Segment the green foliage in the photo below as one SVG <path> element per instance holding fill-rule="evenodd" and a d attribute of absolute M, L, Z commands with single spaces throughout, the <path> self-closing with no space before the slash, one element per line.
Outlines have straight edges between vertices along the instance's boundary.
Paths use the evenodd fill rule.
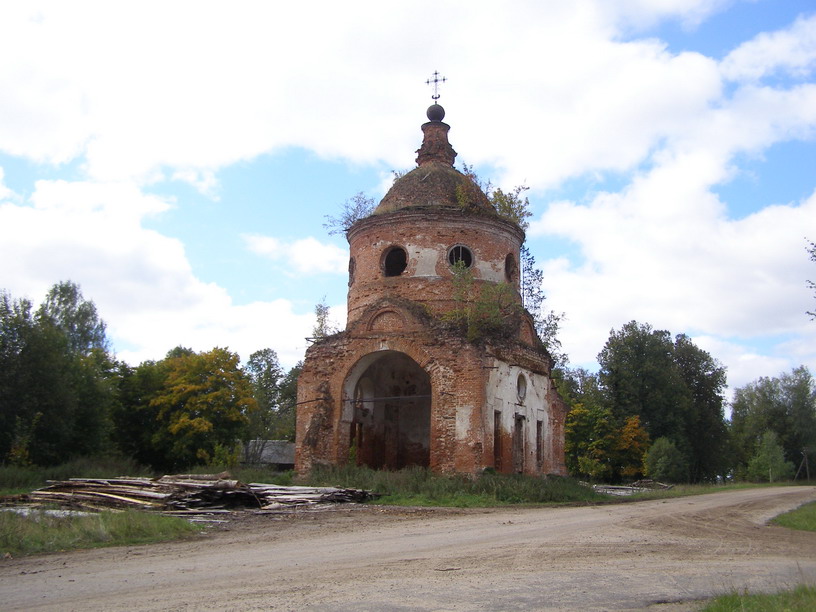
<path fill-rule="evenodd" d="M 682 453 L 672 441 L 665 437 L 657 439 L 646 454 L 645 461 L 645 474 L 654 480 L 671 483 L 686 482 L 688 478 L 688 464 Z"/>
<path fill-rule="evenodd" d="M 115 400 L 114 363 L 106 351 L 105 324 L 97 317 L 94 303 L 85 300 L 75 283 L 60 283 L 52 288 L 41 308 L 35 314 L 28 299 L 15 300 L 5 292 L 0 293 L 0 406 L 0 461 L 29 462 L 41 465 L 58 463 L 79 455 L 105 451 L 110 431 L 110 412 Z"/>
<path fill-rule="evenodd" d="M 257 406 L 249 379 L 239 367 L 239 356 L 220 347 L 207 352 L 165 359 L 166 376 L 163 386 L 149 401 L 149 407 L 156 409 L 156 419 L 159 425 L 152 437 L 152 443 L 163 455 L 161 465 L 171 470 L 199 463 L 210 463 L 217 443 L 231 448 L 235 441 L 241 438 L 248 421 L 248 416 Z"/>
<path fill-rule="evenodd" d="M 300 371 L 301 364 L 284 374 L 275 351 L 267 348 L 256 352 L 251 355 L 244 369 L 250 380 L 258 409 L 250 414 L 245 440 L 294 440 L 295 428 L 296 381 Z M 258 463 L 259 457 L 245 456 L 244 460 L 250 463 Z"/>
<path fill-rule="evenodd" d="M 749 480 L 757 482 L 788 480 L 794 476 L 794 467 L 793 463 L 785 460 L 783 449 L 778 440 L 777 434 L 773 431 L 766 431 L 762 436 L 760 443 L 755 454 L 749 461 L 746 474 Z"/>
<path fill-rule="evenodd" d="M 494 189 L 489 195 L 489 199 L 500 216 L 512 221 L 521 227 L 521 229 L 526 231 L 529 226 L 528 218 L 532 217 L 532 213 L 529 209 L 529 201 L 527 197 L 522 195 L 530 188 L 523 186 L 517 186 L 507 193 L 498 188 Z"/>
<path fill-rule="evenodd" d="M 56 516 L 46 511 L 35 511 L 25 517 L 12 512 L 0 512 L 0 555 L 8 554 L 15 556 L 102 546 L 132 545 L 179 539 L 200 533 L 201 528 L 180 517 L 171 517 L 135 511 L 117 512 L 103 512 L 98 514 L 79 516 Z"/>
<path fill-rule="evenodd" d="M 11 465 L 0 465 L 0 494 L 7 495 L 29 492 L 34 489 L 45 485 L 47 480 L 66 480 L 74 477 L 97 478 L 111 478 L 123 476 L 152 476 L 148 469 L 127 457 L 111 456 L 103 457 L 83 457 L 58 465 L 46 467 L 31 465 L 27 466 Z"/>
<path fill-rule="evenodd" d="M 330 319 L 330 311 L 329 307 L 326 303 L 326 298 L 325 295 L 315 307 L 315 313 L 316 321 L 312 331 L 312 339 L 318 340 L 334 334 L 339 331 Z"/>
<path fill-rule="evenodd" d="M 375 205 L 373 198 L 366 197 L 363 192 L 359 192 L 344 202 L 340 214 L 336 217 L 328 215 L 325 216 L 326 221 L 322 226 L 328 230 L 329 235 L 345 234 L 351 227 L 356 222 L 370 215 L 374 211 Z"/>
<path fill-rule="evenodd" d="M 528 198 L 524 194 L 530 188 L 522 185 L 515 187 L 507 192 L 493 185 L 491 181 L 484 182 L 475 172 L 472 165 L 463 164 L 462 173 L 471 180 L 473 189 L 457 185 L 456 195 L 458 205 L 465 209 L 470 207 L 476 199 L 471 192 L 478 190 L 483 192 L 500 216 L 517 224 L 525 232 L 529 226 L 529 219 L 532 215 Z"/>
<path fill-rule="evenodd" d="M 688 478 L 693 482 L 712 480 L 726 472 L 729 443 L 723 410 L 723 390 L 725 386 L 725 369 L 706 352 L 695 346 L 688 337 L 679 334 L 673 342 L 670 333 L 631 321 L 618 331 L 612 330 L 608 341 L 598 357 L 600 365 L 599 380 L 604 404 L 610 408 L 617 419 L 638 415 L 651 439 L 666 437 L 672 439 L 688 461 Z"/>
<path fill-rule="evenodd" d="M 518 325 L 521 312 L 521 308 L 511 286 L 506 283 L 476 283 L 471 268 L 466 267 L 462 260 L 452 265 L 455 308 L 444 315 L 442 320 L 449 326 L 457 330 L 470 342 L 477 342 L 488 338 L 497 339 L 511 337 Z"/>
<path fill-rule="evenodd" d="M 543 273 L 536 265 L 535 259 L 526 245 L 522 245 L 520 250 L 521 270 L 521 293 L 523 306 L 532 317 L 535 330 L 540 340 L 553 359 L 557 367 L 565 367 L 569 359 L 563 350 L 558 335 L 561 323 L 565 317 L 564 313 L 558 314 L 551 310 L 547 311 L 544 307 L 546 299 L 543 289 Z"/>
<path fill-rule="evenodd" d="M 53 286 L 49 291 L 38 312 L 39 318 L 49 320 L 54 326 L 61 330 L 67 339 L 70 351 L 81 354 L 86 354 L 95 349 L 107 352 L 109 348 L 106 336 L 106 324 L 99 318 L 96 307 L 92 301 L 85 300 L 78 284 L 68 281 L 62 281 Z"/>
<path fill-rule="evenodd" d="M 644 453 L 648 445 L 648 435 L 641 426 L 639 417 L 634 416 L 626 418 L 622 425 L 618 426 L 610 409 L 595 403 L 585 406 L 579 403 L 574 405 L 568 414 L 565 424 L 565 461 L 570 474 L 595 480 L 617 482 L 624 478 L 636 478 L 640 475 Z"/>
<path fill-rule="evenodd" d="M 791 511 L 773 518 L 771 522 L 777 525 L 791 529 L 810 531 L 816 531 L 816 502 L 810 502 L 799 507 Z"/>
<path fill-rule="evenodd" d="M 615 427 L 610 409 L 594 405 L 588 407 L 578 404 L 568 413 L 565 425 L 565 456 L 567 468 L 571 474 L 596 480 L 610 479 L 613 475 L 612 456 L 616 442 L 615 435 Z"/>
<path fill-rule="evenodd" d="M 470 507 L 481 507 L 512 504 L 580 502 L 599 501 L 605 497 L 569 478 L 551 477 L 545 478 L 520 475 L 510 475 L 485 473 L 476 477 L 465 475 L 441 475 L 424 468 L 412 467 L 397 471 L 381 471 L 360 466 L 347 465 L 335 467 L 316 467 L 303 483 L 313 486 L 332 486 L 361 488 L 374 491 L 382 495 L 377 502 L 383 504 Z"/>
<path fill-rule="evenodd" d="M 816 609 L 816 587 L 804 585 L 800 585 L 793 589 L 774 594 L 747 594 L 733 593 L 717 597 L 703 608 L 701 612 L 809 612 Z"/>
<path fill-rule="evenodd" d="M 732 406 L 731 433 L 735 447 L 737 464 L 745 468 L 756 452 L 765 431 L 774 431 L 782 448 L 786 460 L 797 463 L 801 460 L 803 451 L 808 453 L 810 460 L 816 459 L 816 384 L 808 369 L 804 365 L 774 378 L 763 377 L 735 391 Z"/>
<path fill-rule="evenodd" d="M 229 445 L 216 442 L 213 448 L 212 456 L 208 461 L 207 465 L 211 467 L 224 467 L 230 469 L 235 468 L 239 463 L 241 455 L 241 445 L 237 444 Z"/>

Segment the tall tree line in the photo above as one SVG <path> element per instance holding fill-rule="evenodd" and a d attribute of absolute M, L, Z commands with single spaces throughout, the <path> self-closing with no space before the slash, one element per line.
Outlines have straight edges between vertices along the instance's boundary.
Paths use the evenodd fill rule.
<path fill-rule="evenodd" d="M 50 465 L 87 455 L 125 454 L 157 470 L 170 470 L 231 459 L 236 455 L 236 441 L 254 438 L 294 438 L 294 410 L 298 366 L 285 373 L 273 349 L 265 349 L 254 354 L 243 368 L 237 355 L 222 347 L 198 353 L 180 346 L 170 350 L 164 359 L 131 366 L 116 359 L 109 347 L 105 325 L 92 301 L 85 299 L 77 284 L 67 281 L 54 285 L 36 310 L 28 299 L 15 299 L 5 291 L 0 293 L 0 463 Z"/>
<path fill-rule="evenodd" d="M 643 472 L 646 451 L 655 441 L 662 439 L 678 450 L 683 462 L 682 479 L 694 482 L 709 481 L 726 473 L 728 468 L 728 431 L 724 413 L 725 368 L 710 355 L 682 334 L 672 338 L 668 331 L 654 329 L 649 325 L 632 321 L 613 331 L 597 358 L 601 369 L 597 375 L 581 370 L 567 370 L 564 383 L 565 394 L 573 407 L 567 422 L 567 438 L 568 461 L 578 473 L 617 480 Z M 606 441 L 604 453 L 594 452 L 594 462 L 608 467 L 594 472 L 579 467 L 595 465 L 587 459 L 588 453 L 576 431 L 587 428 L 586 420 L 598 431 L 606 431 Z M 597 432 L 593 438 L 596 449 L 601 438 Z"/>

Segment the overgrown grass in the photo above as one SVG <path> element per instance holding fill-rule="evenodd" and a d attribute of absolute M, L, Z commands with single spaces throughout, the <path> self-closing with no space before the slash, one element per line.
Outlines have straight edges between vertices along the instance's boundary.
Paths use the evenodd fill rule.
<path fill-rule="evenodd" d="M 728 594 L 716 598 L 703 608 L 701 612 L 810 612 L 816 609 L 816 587 L 801 585 L 792 590 L 774 594 Z"/>
<path fill-rule="evenodd" d="M 111 478 L 119 476 L 145 476 L 150 475 L 150 470 L 129 458 L 109 457 L 84 457 L 56 466 L 47 467 L 29 466 L 0 466 L 0 496 L 25 493 L 45 485 L 47 480 L 64 480 L 75 477 L 88 478 Z"/>
<path fill-rule="evenodd" d="M 598 502 L 610 498 L 599 494 L 569 478 L 553 477 L 544 478 L 518 475 L 486 474 L 474 477 L 465 475 L 438 475 L 427 469 L 414 467 L 396 471 L 381 471 L 356 466 L 316 467 L 310 475 L 298 483 L 314 486 L 336 486 L 371 490 L 381 495 L 377 503 L 391 505 L 411 505 L 465 507 L 479 507 L 518 504 L 535 504 L 577 502 Z"/>
<path fill-rule="evenodd" d="M 780 526 L 792 529 L 811 531 L 816 531 L 816 501 L 803 505 L 791 511 L 775 517 L 771 522 Z"/>
<path fill-rule="evenodd" d="M 46 510 L 36 510 L 25 516 L 9 511 L 0 511 L 0 557 L 7 553 L 15 556 L 93 547 L 144 544 L 185 538 L 199 533 L 202 529 L 182 518 L 136 511 L 110 512 L 80 516 L 53 516 Z"/>
<path fill-rule="evenodd" d="M 245 483 L 256 483 L 275 484 L 285 486 L 292 485 L 294 480 L 294 472 L 291 470 L 283 471 L 279 471 L 270 467 L 248 467 L 238 466 L 230 467 L 198 466 L 189 471 L 189 473 L 198 474 L 217 474 L 223 472 L 228 472 L 231 477 Z"/>

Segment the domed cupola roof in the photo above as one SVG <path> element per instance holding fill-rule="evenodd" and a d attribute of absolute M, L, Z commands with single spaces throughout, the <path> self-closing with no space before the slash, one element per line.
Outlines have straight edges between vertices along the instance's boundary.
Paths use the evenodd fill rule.
<path fill-rule="evenodd" d="M 422 125 L 424 137 L 416 159 L 418 167 L 397 179 L 372 214 L 378 215 L 408 208 L 436 208 L 455 209 L 483 214 L 496 214 L 495 210 L 484 193 L 472 179 L 454 168 L 453 164 L 457 154 L 448 141 L 448 133 L 450 126 L 442 122 L 446 112 L 440 104 L 434 103 L 427 110 L 428 122 Z"/>

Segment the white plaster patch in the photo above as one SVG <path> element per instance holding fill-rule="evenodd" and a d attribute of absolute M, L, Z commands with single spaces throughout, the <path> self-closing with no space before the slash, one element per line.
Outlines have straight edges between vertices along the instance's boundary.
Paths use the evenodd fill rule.
<path fill-rule="evenodd" d="M 411 245 L 410 249 L 416 260 L 415 276 L 420 277 L 436 277 L 436 267 L 439 255 L 438 249 L 420 247 Z"/>
<path fill-rule="evenodd" d="M 467 441 L 471 435 L 471 421 L 473 410 L 473 406 L 458 406 L 456 413 L 456 437 L 458 441 Z"/>

